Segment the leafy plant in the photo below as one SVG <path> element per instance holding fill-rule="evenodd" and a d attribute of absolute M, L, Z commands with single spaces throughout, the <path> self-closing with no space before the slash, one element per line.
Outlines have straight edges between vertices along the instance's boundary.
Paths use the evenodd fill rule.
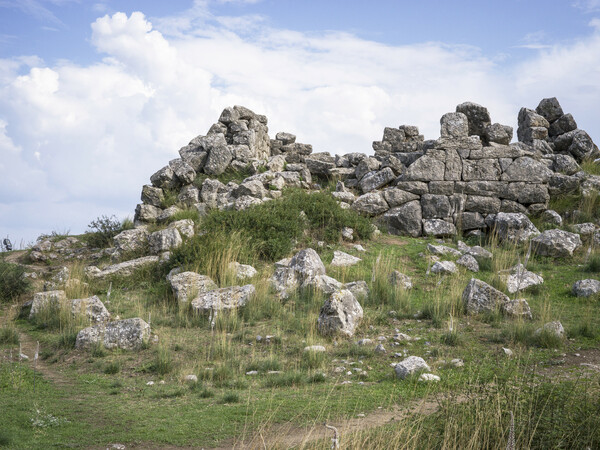
<path fill-rule="evenodd" d="M 96 248 L 104 248 L 112 246 L 112 238 L 123 231 L 123 225 L 114 215 L 109 217 L 105 215 L 102 215 L 94 220 L 88 225 L 89 231 L 86 232 L 85 238 L 90 246 Z"/>
<path fill-rule="evenodd" d="M 30 291 L 31 285 L 29 279 L 24 276 L 25 270 L 22 266 L 10 263 L 0 259 L 0 302 L 13 300 Z"/>

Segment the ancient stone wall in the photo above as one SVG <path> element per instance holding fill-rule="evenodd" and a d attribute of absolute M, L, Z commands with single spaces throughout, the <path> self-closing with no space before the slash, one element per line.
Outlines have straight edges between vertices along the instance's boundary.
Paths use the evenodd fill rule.
<path fill-rule="evenodd" d="M 240 106 L 226 108 L 205 136 L 198 136 L 179 151 L 180 156 L 151 176 L 151 183 L 142 189 L 142 203 L 136 208 L 136 222 L 164 221 L 183 207 L 196 207 L 202 214 L 211 208 L 244 209 L 252 205 L 280 197 L 284 187 L 319 188 L 312 181 L 313 176 L 341 180 L 333 194 L 342 206 L 376 218 L 395 234 L 446 236 L 460 231 L 484 230 L 498 212 L 537 214 L 547 209 L 550 197 L 580 190 L 600 189 L 600 178 L 583 174 L 578 162 L 600 156 L 598 149 L 586 132 L 578 129 L 572 115 L 564 114 L 557 99 L 543 99 L 535 110 L 522 108 L 518 116 L 518 142 L 512 144 L 513 131 L 511 127 L 492 122 L 488 110 L 483 106 L 468 102 L 457 106 L 456 111 L 441 117 L 440 139 L 426 141 L 415 126 L 404 125 L 397 128 L 385 128 L 382 140 L 373 143 L 374 155 L 358 153 L 331 155 L 325 152 L 312 153 L 312 146 L 296 142 L 295 135 L 279 132 L 272 141 L 268 135 L 267 118 Z M 250 174 L 241 184 L 231 182 L 226 185 L 213 178 L 228 171 L 239 171 Z M 177 206 L 165 207 L 165 194 L 177 193 Z"/>

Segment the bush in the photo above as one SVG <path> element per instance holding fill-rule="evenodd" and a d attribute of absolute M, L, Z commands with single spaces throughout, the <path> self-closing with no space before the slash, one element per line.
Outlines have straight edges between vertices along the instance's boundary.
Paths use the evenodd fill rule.
<path fill-rule="evenodd" d="M 113 237 L 123 231 L 123 225 L 114 215 L 109 217 L 105 215 L 97 218 L 88 224 L 89 231 L 87 231 L 85 237 L 90 247 L 97 248 L 106 248 L 111 246 Z M 131 221 L 127 221 L 128 227 Z"/>
<path fill-rule="evenodd" d="M 316 240 L 323 240 L 329 242 L 337 242 L 341 237 L 341 228 L 350 226 L 361 240 L 370 238 L 373 229 L 369 219 L 358 215 L 354 212 L 342 209 L 334 198 L 326 192 L 320 192 L 311 194 L 299 189 L 292 189 L 287 191 L 281 199 L 271 201 L 240 211 L 212 211 L 203 221 L 204 236 L 197 236 L 183 249 L 173 252 L 176 263 L 187 262 L 184 253 L 191 257 L 189 247 L 202 247 L 206 240 L 213 241 L 215 236 L 228 237 L 236 232 L 251 245 L 248 253 L 268 261 L 272 261 L 282 258 L 292 251 L 296 242 L 307 235 Z M 205 256 L 204 247 L 201 253 L 194 256 L 200 261 Z M 301 212 L 305 213 L 305 218 L 301 219 Z"/>
<path fill-rule="evenodd" d="M 20 341 L 18 332 L 15 327 L 11 324 L 10 324 L 0 328 L 0 344 L 7 344 L 18 345 Z"/>
<path fill-rule="evenodd" d="M 22 266 L 10 263 L 0 260 L 0 302 L 13 300 L 29 291 L 31 287 L 29 279 L 24 276 L 25 270 Z"/>
<path fill-rule="evenodd" d="M 121 364 L 117 361 L 110 361 L 104 368 L 103 372 L 106 374 L 115 374 L 119 373 L 121 369 Z"/>
<path fill-rule="evenodd" d="M 592 256 L 585 268 L 585 271 L 594 273 L 596 272 L 600 272 L 600 255 L 596 255 Z"/>

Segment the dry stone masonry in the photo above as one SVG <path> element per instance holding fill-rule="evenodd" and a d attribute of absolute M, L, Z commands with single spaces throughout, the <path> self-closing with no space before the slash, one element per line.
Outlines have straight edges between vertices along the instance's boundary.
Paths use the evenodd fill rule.
<path fill-rule="evenodd" d="M 565 114 L 556 97 L 541 100 L 536 109 L 521 108 L 518 115 L 517 142 L 512 143 L 513 128 L 493 122 L 487 108 L 471 102 L 462 103 L 441 118 L 440 138 L 426 141 L 416 126 L 403 125 L 396 128 L 385 128 L 382 140 L 373 143 L 373 154 L 352 153 L 344 155 L 332 155 L 326 152 L 313 153 L 312 145 L 297 143 L 294 134 L 279 132 L 270 140 L 266 118 L 240 106 L 226 108 L 205 136 L 198 136 L 178 152 L 180 156 L 151 176 L 151 184 L 144 186 L 135 217 L 138 224 L 165 221 L 183 207 L 195 207 L 202 215 L 212 208 L 242 210 L 259 203 L 280 197 L 284 187 L 318 188 L 312 177 L 339 179 L 334 196 L 343 207 L 377 219 L 390 233 L 417 236 L 426 235 L 440 237 L 455 235 L 459 229 L 466 232 L 495 228 L 507 239 L 523 241 L 540 233 L 527 219 L 528 215 L 545 213 L 551 196 L 600 188 L 600 177 L 584 174 L 579 165 L 583 160 L 600 157 L 600 152 L 587 133 L 579 129 L 571 114 Z M 156 253 L 178 245 L 177 230 L 171 228 L 166 234 L 149 238 Z M 222 183 L 214 178 L 228 171 L 250 174 L 242 183 Z M 166 206 L 165 197 L 177 198 L 177 206 Z M 127 249 L 132 245 L 124 237 L 122 246 Z M 549 211 L 545 216 L 555 220 Z"/>

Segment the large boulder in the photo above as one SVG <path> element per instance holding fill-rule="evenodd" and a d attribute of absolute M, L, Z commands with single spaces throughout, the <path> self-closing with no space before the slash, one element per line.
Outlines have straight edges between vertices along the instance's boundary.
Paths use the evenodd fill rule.
<path fill-rule="evenodd" d="M 496 234 L 499 241 L 504 242 L 511 242 L 519 244 L 526 242 L 529 238 L 541 234 L 538 230 L 524 213 L 507 213 L 499 212 L 501 213 L 489 215 L 486 219 L 486 225 Z"/>
<path fill-rule="evenodd" d="M 99 323 L 107 321 L 110 317 L 110 313 L 100 299 L 96 295 L 91 297 L 82 299 L 75 299 L 70 301 L 71 305 L 71 310 L 74 315 L 82 315 L 89 319 L 90 321 Z"/>
<path fill-rule="evenodd" d="M 199 313 L 212 311 L 213 310 L 234 309 L 245 306 L 250 299 L 255 293 L 255 287 L 252 285 L 247 285 L 243 286 L 236 286 L 217 289 L 197 295 L 191 302 L 191 306 L 194 311 Z"/>
<path fill-rule="evenodd" d="M 491 118 L 487 108 L 472 102 L 466 102 L 456 106 L 456 112 L 462 113 L 468 118 L 468 134 L 473 135 L 484 136 L 486 129 L 491 123 Z"/>
<path fill-rule="evenodd" d="M 43 310 L 48 307 L 59 307 L 67 301 L 66 293 L 62 290 L 55 290 L 53 291 L 40 292 L 35 294 L 32 302 L 29 317 L 30 319 L 41 312 Z"/>
<path fill-rule="evenodd" d="M 354 265 L 360 262 L 361 260 L 360 258 L 350 255 L 344 252 L 338 251 L 334 251 L 334 257 L 330 265 L 333 267 L 345 267 Z"/>
<path fill-rule="evenodd" d="M 110 276 L 130 276 L 137 270 L 156 263 L 160 260 L 158 256 L 148 256 L 108 266 L 102 270 L 95 266 L 89 266 L 85 268 L 86 275 L 90 278 L 104 278 Z"/>
<path fill-rule="evenodd" d="M 440 120 L 441 126 L 441 138 L 452 138 L 457 139 L 469 137 L 469 122 L 467 116 L 461 112 L 456 112 L 454 113 L 450 113 L 444 114 Z"/>
<path fill-rule="evenodd" d="M 169 276 L 168 279 L 174 294 L 179 303 L 187 303 L 198 295 L 217 289 L 218 287 L 214 281 L 208 276 L 198 274 L 194 272 L 188 271 Z"/>
<path fill-rule="evenodd" d="M 503 304 L 509 301 L 509 297 L 504 294 L 483 281 L 472 278 L 463 292 L 462 297 L 468 314 L 475 314 L 485 312 L 493 312 L 499 310 L 502 305 Z"/>
<path fill-rule="evenodd" d="M 329 335 L 342 334 L 348 336 L 353 336 L 355 330 L 363 316 L 363 310 L 360 304 L 349 290 L 344 289 L 333 293 L 325 303 L 321 309 L 317 323 L 317 327 L 320 334 L 325 335 Z"/>
<path fill-rule="evenodd" d="M 146 247 L 149 234 L 147 226 L 142 226 L 123 231 L 113 238 L 115 248 L 120 252 L 130 252 L 142 250 Z"/>
<path fill-rule="evenodd" d="M 532 248 L 535 254 L 542 256 L 546 256 L 558 258 L 572 256 L 574 251 L 583 245 L 580 236 L 577 234 L 558 229 L 544 231 L 544 232 L 532 240 Z"/>
<path fill-rule="evenodd" d="M 417 373 L 424 371 L 429 371 L 430 368 L 423 358 L 414 356 L 410 356 L 399 363 L 395 365 L 394 369 L 397 378 L 401 379 L 405 379 L 410 376 Z"/>
<path fill-rule="evenodd" d="M 423 232 L 425 236 L 443 237 L 454 236 L 457 232 L 456 228 L 454 224 L 440 219 L 423 219 Z"/>
<path fill-rule="evenodd" d="M 380 188 L 386 185 L 395 179 L 396 177 L 393 171 L 390 167 L 387 167 L 377 172 L 373 172 L 365 175 L 359 182 L 359 188 L 363 191 L 361 192 L 367 193 Z"/>
<path fill-rule="evenodd" d="M 389 209 L 389 207 L 383 196 L 380 192 L 370 192 L 357 198 L 352 205 L 352 209 L 362 214 L 369 216 L 375 216 L 383 213 Z"/>
<path fill-rule="evenodd" d="M 421 235 L 422 227 L 422 213 L 420 201 L 415 200 L 404 204 L 401 206 L 391 209 L 384 214 L 383 220 L 392 234 L 403 235 L 408 235 L 413 237 L 417 237 Z"/>
<path fill-rule="evenodd" d="M 530 287 L 542 284 L 544 281 L 543 277 L 528 270 L 521 263 L 508 270 L 508 273 L 501 273 L 500 276 L 506 284 L 507 291 L 512 294 Z"/>
<path fill-rule="evenodd" d="M 183 242 L 179 231 L 175 228 L 162 229 L 151 234 L 148 239 L 149 246 L 151 254 L 158 254 L 165 251 L 169 251 L 180 246 Z"/>
<path fill-rule="evenodd" d="M 139 350 L 150 337 L 150 326 L 143 320 L 139 318 L 132 318 L 97 325 L 83 329 L 78 334 L 76 340 L 76 348 L 81 349 L 89 349 L 94 347 L 100 345 L 108 349 L 118 348 L 126 350 Z"/>

